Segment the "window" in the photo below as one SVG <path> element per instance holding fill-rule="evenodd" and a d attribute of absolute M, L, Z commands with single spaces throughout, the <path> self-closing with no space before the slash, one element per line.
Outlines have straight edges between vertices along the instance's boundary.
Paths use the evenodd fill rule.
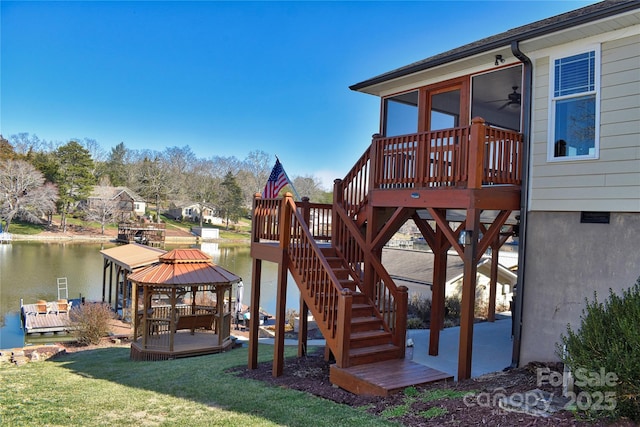
<path fill-rule="evenodd" d="M 599 53 L 596 49 L 570 56 L 553 59 L 551 63 L 551 78 L 550 135 L 549 160 L 571 159 L 593 159 L 598 158 L 599 111 L 598 98 L 599 74 Z"/>
<path fill-rule="evenodd" d="M 384 134 L 386 137 L 417 133 L 418 129 L 418 92 L 414 91 L 385 99 L 384 104 L 385 108 L 384 125 Z"/>

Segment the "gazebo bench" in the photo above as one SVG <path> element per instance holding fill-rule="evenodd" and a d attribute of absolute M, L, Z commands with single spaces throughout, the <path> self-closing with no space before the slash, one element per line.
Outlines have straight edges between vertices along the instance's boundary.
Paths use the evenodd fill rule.
<path fill-rule="evenodd" d="M 204 329 L 213 330 L 213 323 L 215 318 L 215 314 L 189 314 L 187 315 L 180 315 L 177 319 L 176 323 L 175 330 L 190 329 L 193 336 L 195 329 Z"/>

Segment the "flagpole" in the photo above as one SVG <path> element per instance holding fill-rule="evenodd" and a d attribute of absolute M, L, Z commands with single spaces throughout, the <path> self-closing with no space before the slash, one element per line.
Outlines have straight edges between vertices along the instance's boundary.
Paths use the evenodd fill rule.
<path fill-rule="evenodd" d="M 284 168 L 284 166 L 282 166 L 282 169 L 292 190 L 297 201 L 301 201 L 301 199 L 293 184 L 293 183 L 286 172 L 286 171 Z M 277 160 L 277 161 L 281 163 L 277 155 L 275 156 Z"/>

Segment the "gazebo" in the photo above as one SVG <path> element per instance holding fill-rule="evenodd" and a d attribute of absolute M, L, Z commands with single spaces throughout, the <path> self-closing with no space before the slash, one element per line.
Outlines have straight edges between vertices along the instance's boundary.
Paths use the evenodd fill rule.
<path fill-rule="evenodd" d="M 232 310 L 232 285 L 242 280 L 238 276 L 213 263 L 209 255 L 197 249 L 175 249 L 159 257 L 159 263 L 129 275 L 128 279 L 132 282 L 135 288 L 133 294 L 136 299 L 133 306 L 137 308 L 137 314 L 134 318 L 134 337 L 131 347 L 131 360 L 163 360 L 221 352 L 232 346 L 231 332 Z"/>

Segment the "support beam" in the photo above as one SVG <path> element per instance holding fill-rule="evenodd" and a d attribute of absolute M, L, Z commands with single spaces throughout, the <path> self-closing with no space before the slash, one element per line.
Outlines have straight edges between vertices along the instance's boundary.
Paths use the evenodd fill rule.
<path fill-rule="evenodd" d="M 489 302 L 488 309 L 488 313 L 487 318 L 489 322 L 495 322 L 496 302 L 496 294 L 498 270 L 499 252 L 500 245 L 499 247 L 500 236 L 498 235 L 495 239 L 495 243 L 491 246 L 492 252 L 490 282 Z"/>
<path fill-rule="evenodd" d="M 444 326 L 445 304 L 445 292 L 447 261 L 447 253 L 450 246 L 441 228 L 437 226 L 435 234 L 435 244 L 432 249 L 434 253 L 434 267 L 432 287 L 431 315 L 430 326 L 429 355 L 437 356 L 439 351 L 439 342 L 440 332 Z"/>
<path fill-rule="evenodd" d="M 260 303 L 260 289 L 262 265 L 262 260 L 257 258 L 253 258 L 252 273 L 251 299 L 250 308 L 250 317 L 258 320 Z M 249 369 L 258 369 L 258 322 L 254 320 L 254 322 L 250 322 L 250 334 L 249 338 L 248 365 Z"/>
<path fill-rule="evenodd" d="M 480 223 L 479 219 L 481 210 L 477 209 L 468 209 L 466 217 L 466 230 L 472 233 L 471 244 L 464 246 L 464 271 L 461 310 L 458 364 L 458 381 L 471 378 L 473 335 L 475 296 L 475 292 L 477 277 L 477 263 L 478 241 L 480 227 Z"/>
<path fill-rule="evenodd" d="M 284 368 L 284 341 L 285 329 L 287 282 L 289 263 L 288 247 L 290 240 L 291 226 L 292 206 L 295 208 L 293 201 L 293 197 L 291 193 L 286 193 L 281 203 L 279 223 L 280 233 L 279 250 L 281 253 L 281 261 L 278 265 L 278 278 L 276 302 L 276 324 L 274 344 L 274 355 L 272 373 L 274 377 L 282 376 Z M 252 307 L 251 328 L 257 332 L 258 322 L 259 317 L 257 312 L 258 307 Z M 257 316 L 252 316 L 255 309 Z"/>
<path fill-rule="evenodd" d="M 286 315 L 287 271 L 288 255 L 283 253 L 283 262 L 278 265 L 278 278 L 276 302 L 276 311 L 275 315 L 276 319 L 274 346 L 274 355 L 272 371 L 273 377 L 278 377 L 283 374 L 284 366 L 284 342 Z M 255 327 L 257 332 L 259 316 L 254 317 L 252 311 L 251 320 L 251 329 Z"/>
<path fill-rule="evenodd" d="M 301 294 L 300 299 L 300 307 L 298 339 L 298 358 L 303 357 L 307 355 L 307 349 L 308 327 L 308 316 L 309 310 L 303 296 Z"/>
<path fill-rule="evenodd" d="M 410 208 L 404 208 L 400 207 L 395 210 L 389 219 L 385 221 L 380 230 L 375 232 L 375 237 L 371 244 L 373 249 L 378 249 L 383 247 L 406 222 L 414 213 L 416 209 Z"/>
<path fill-rule="evenodd" d="M 438 227 L 442 229 L 442 231 L 453 248 L 457 251 L 461 258 L 465 258 L 465 251 L 463 247 L 458 243 L 458 238 L 459 232 L 454 232 L 449 225 L 446 216 L 446 210 L 440 210 L 432 208 L 427 208 L 429 213 L 436 223 Z"/>

